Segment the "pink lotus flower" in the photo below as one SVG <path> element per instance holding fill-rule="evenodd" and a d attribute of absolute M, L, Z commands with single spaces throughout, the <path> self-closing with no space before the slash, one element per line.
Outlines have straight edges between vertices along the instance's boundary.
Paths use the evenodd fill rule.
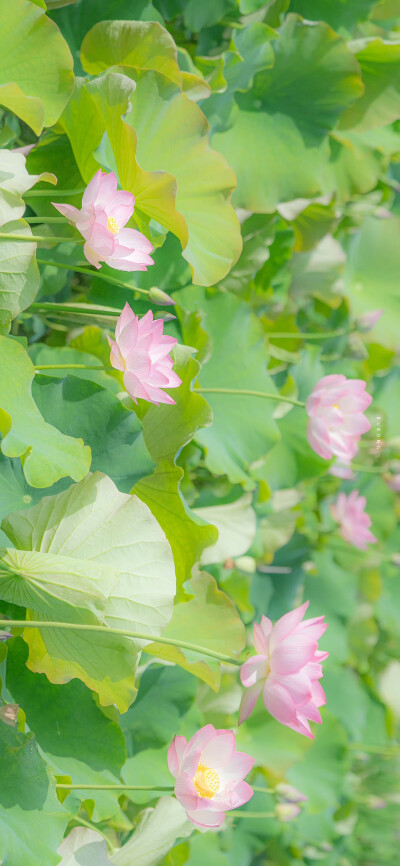
<path fill-rule="evenodd" d="M 175 736 L 168 750 L 168 764 L 171 774 L 176 778 L 175 795 L 186 811 L 189 820 L 199 828 L 220 827 L 225 818 L 225 811 L 237 808 L 247 802 L 253 795 L 253 789 L 243 780 L 255 762 L 248 754 L 236 751 L 235 737 L 232 731 L 215 729 L 213 725 L 209 724 L 202 728 L 187 742 L 185 736 Z"/>
<path fill-rule="evenodd" d="M 153 246 L 140 231 L 124 227 L 134 212 L 134 196 L 131 192 L 117 190 L 117 179 L 114 172 L 107 174 L 99 169 L 88 185 L 83 195 L 81 209 L 64 203 L 52 203 L 57 210 L 73 223 L 85 239 L 84 252 L 86 259 L 97 269 L 101 268 L 101 262 L 105 262 L 114 269 L 126 271 L 147 271 L 147 266 L 154 263 L 150 256 Z"/>
<path fill-rule="evenodd" d="M 339 531 L 343 539 L 361 549 L 366 551 L 368 543 L 376 543 L 378 539 L 368 530 L 371 525 L 371 519 L 365 512 L 366 498 L 359 495 L 358 490 L 353 490 L 350 494 L 340 493 L 336 502 L 330 508 L 332 516 L 340 525 Z"/>
<path fill-rule="evenodd" d="M 153 315 L 150 310 L 140 319 L 133 312 L 127 302 L 118 320 L 115 331 L 115 342 L 108 338 L 111 349 L 110 361 L 113 367 L 123 372 L 123 380 L 125 388 L 135 402 L 140 398 L 156 404 L 163 403 L 175 404 L 174 400 L 161 389 L 178 387 L 182 381 L 173 370 L 173 360 L 168 353 L 178 341 L 174 338 L 163 334 L 164 321 L 160 319 L 153 322 Z"/>
<path fill-rule="evenodd" d="M 370 429 L 370 423 L 363 413 L 371 403 L 372 398 L 365 390 L 365 384 L 364 380 L 348 379 L 343 374 L 334 374 L 322 378 L 314 388 L 306 403 L 306 410 L 309 416 L 307 435 L 308 441 L 313 450 L 324 459 L 331 459 L 334 455 L 344 462 L 350 462 L 358 451 L 358 445 L 361 435 Z"/>
<path fill-rule="evenodd" d="M 327 627 L 323 616 L 301 621 L 309 605 L 309 601 L 280 618 L 274 626 L 269 618 L 262 616 L 261 624 L 254 623 L 254 644 L 258 654 L 252 657 L 241 666 L 241 681 L 247 691 L 243 695 L 240 710 L 239 725 L 251 714 L 261 691 L 266 709 L 281 723 L 312 739 L 313 735 L 308 720 L 321 723 L 321 717 L 318 708 L 326 703 L 325 694 L 319 681 L 322 676 L 322 663 L 329 654 L 318 650 L 318 640 L 324 633 Z"/>
<path fill-rule="evenodd" d="M 361 314 L 356 320 L 356 325 L 358 329 L 364 332 L 371 330 L 380 319 L 384 311 L 379 309 Z"/>

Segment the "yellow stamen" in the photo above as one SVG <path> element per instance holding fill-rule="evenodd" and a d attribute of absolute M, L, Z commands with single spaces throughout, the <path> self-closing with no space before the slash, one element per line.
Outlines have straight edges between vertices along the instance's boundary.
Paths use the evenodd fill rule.
<path fill-rule="evenodd" d="M 208 799 L 212 799 L 219 790 L 220 788 L 220 779 L 218 773 L 213 769 L 199 763 L 193 781 L 194 786 L 199 795 Z"/>
<path fill-rule="evenodd" d="M 107 225 L 107 229 L 113 233 L 117 234 L 120 230 L 119 225 L 117 221 L 114 217 L 109 217 L 108 220 Z"/>

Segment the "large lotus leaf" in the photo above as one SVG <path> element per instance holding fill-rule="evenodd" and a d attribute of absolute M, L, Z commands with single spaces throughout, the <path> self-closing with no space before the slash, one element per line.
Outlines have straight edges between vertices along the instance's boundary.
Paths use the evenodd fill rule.
<path fill-rule="evenodd" d="M 47 487 L 64 477 L 69 476 L 78 481 L 86 475 L 89 469 L 91 460 L 90 449 L 80 440 L 66 436 L 44 421 L 32 397 L 31 386 L 35 371 L 34 367 L 23 347 L 13 339 L 0 337 L 0 429 L 3 436 L 1 447 L 3 454 L 9 457 L 21 457 L 26 479 L 32 487 Z"/>
<path fill-rule="evenodd" d="M 20 242 L 5 238 L 0 238 L 0 334 L 7 334 L 10 329 L 11 321 L 32 303 L 38 291 L 40 279 L 38 267 L 36 263 L 36 243 Z M 31 229 L 24 220 L 14 220 L 1 227 L 4 233 L 21 234 L 28 237 L 32 235 Z"/>
<path fill-rule="evenodd" d="M 323 176 L 329 157 L 327 133 L 334 127 L 341 112 L 364 92 L 358 63 L 343 41 L 325 23 L 312 24 L 302 21 L 295 15 L 288 15 L 281 32 L 281 39 L 274 41 L 275 63 L 272 69 L 258 73 L 251 91 L 236 96 L 238 107 L 231 127 L 225 132 L 214 134 L 212 144 L 224 154 L 237 173 L 238 187 L 233 199 L 237 205 L 259 212 L 272 212 L 278 202 L 301 197 L 311 197 L 317 195 L 323 187 Z"/>
<path fill-rule="evenodd" d="M 206 466 L 216 474 L 227 474 L 232 482 L 242 482 L 248 479 L 250 465 L 264 457 L 279 438 L 279 432 L 272 414 L 277 403 L 259 397 L 237 394 L 219 394 L 207 393 L 207 388 L 220 387 L 255 390 L 262 392 L 277 394 L 274 384 L 266 370 L 269 358 L 261 327 L 248 304 L 226 293 L 202 298 L 201 305 L 205 315 L 204 326 L 212 340 L 212 354 L 210 360 L 203 364 L 199 377 L 199 383 L 213 411 L 213 425 L 197 432 L 196 439 L 206 450 Z M 183 302 L 190 301 L 187 291 Z M 251 426 L 247 421 L 251 417 Z"/>
<path fill-rule="evenodd" d="M 344 276 L 345 284 L 345 293 L 349 298 L 353 314 L 357 315 L 379 308 L 383 310 L 383 315 L 374 329 L 374 339 L 388 347 L 397 348 L 400 323 L 400 298 L 398 278 L 400 263 L 400 248 L 398 242 L 400 227 L 400 218 L 382 219 L 371 216 L 366 218 L 360 230 L 351 237 L 348 252 L 348 257 Z"/>
<path fill-rule="evenodd" d="M 274 55 L 270 40 L 277 36 L 276 32 L 262 22 L 253 22 L 242 29 L 233 31 L 232 44 L 232 49 L 223 55 L 223 75 L 226 83 L 224 92 L 212 94 L 202 105 L 202 109 L 209 121 L 212 132 L 225 129 L 230 123 L 232 109 L 235 104 L 234 95 L 236 91 L 247 91 L 252 85 L 255 74 L 261 70 L 272 67 L 274 62 Z M 204 62 L 204 57 L 199 60 Z"/>
<path fill-rule="evenodd" d="M 320 21 L 322 18 L 335 30 L 352 32 L 359 21 L 364 21 L 368 17 L 371 10 L 376 4 L 376 0 L 339 0 L 323 0 L 323 6 L 319 0 L 291 0 L 290 7 L 291 11 L 298 13 L 310 21 Z"/>
<path fill-rule="evenodd" d="M 24 201 L 22 195 L 39 181 L 43 180 L 53 183 L 57 182 L 55 176 L 47 172 L 43 172 L 37 175 L 29 175 L 26 169 L 26 159 L 23 154 L 4 149 L 0 149 L 0 225 L 10 221 L 19 219 L 23 216 L 26 206 Z"/>
<path fill-rule="evenodd" d="M 23 120 L 39 135 L 44 127 L 54 125 L 64 108 L 73 88 L 73 64 L 71 54 L 67 44 L 54 23 L 48 19 L 43 10 L 28 0 L 13 0 L 12 4 L 5 0 L 0 0 L 0 16 L 2 23 L 0 34 L 0 103 Z"/>
<path fill-rule="evenodd" d="M 168 77 L 187 92 L 193 89 L 199 97 L 208 95 L 209 88 L 202 78 L 190 72 L 181 71 L 178 63 L 177 46 L 168 31 L 157 22 L 141 21 L 117 21 L 102 21 L 95 25 L 86 35 L 81 48 L 81 62 L 86 71 L 93 74 L 105 71 L 110 67 L 123 65 L 140 69 L 153 69 Z"/>
<path fill-rule="evenodd" d="M 164 632 L 164 636 L 198 645 L 234 658 L 239 656 L 245 644 L 245 629 L 238 613 L 230 598 L 219 589 L 213 577 L 205 572 L 188 582 L 188 589 L 195 595 L 192 599 L 175 605 L 171 621 Z M 156 642 L 146 646 L 146 652 L 179 665 L 207 683 L 217 692 L 221 683 L 220 662 L 191 650 L 162 644 Z"/>
<path fill-rule="evenodd" d="M 304 759 L 291 768 L 288 773 L 288 781 L 301 791 L 309 798 L 310 807 L 313 811 L 320 812 L 329 807 L 337 807 L 343 792 L 346 775 L 349 770 L 350 761 L 347 746 L 347 737 L 345 731 L 335 718 L 327 710 L 323 710 L 323 723 L 315 732 L 315 742 L 307 751 Z"/>
<path fill-rule="evenodd" d="M 62 433 L 72 436 L 81 436 L 90 447 L 92 452 L 92 471 L 101 470 L 111 478 L 122 492 L 128 493 L 136 482 L 142 477 L 151 473 L 155 465 L 148 452 L 143 440 L 142 425 L 134 412 L 127 410 L 110 390 L 106 390 L 94 382 L 73 376 L 68 376 L 63 379 L 53 379 L 47 376 L 37 376 L 34 381 L 33 396 L 38 407 L 46 421 L 56 426 Z"/>
<path fill-rule="evenodd" d="M 147 507 L 138 498 L 120 493 L 109 478 L 96 473 L 62 493 L 44 499 L 37 505 L 20 513 L 15 512 L 3 521 L 3 528 L 17 549 L 3 558 L 10 571 L 15 566 L 14 578 L 5 576 L 3 582 L 10 599 L 12 590 L 33 593 L 32 618 L 55 620 L 61 604 L 63 617 L 69 622 L 93 622 L 93 617 L 111 627 L 143 632 L 158 636 L 170 620 L 175 589 L 175 576 L 171 551 L 162 530 Z M 78 677 L 99 693 L 102 704 L 115 703 L 124 712 L 134 697 L 134 671 L 138 641 L 99 633 L 89 636 L 84 632 L 48 628 L 41 630 L 28 628 L 23 635 L 30 648 L 28 668 L 47 675 L 52 682 L 59 683 Z M 24 556 L 24 568 L 17 568 L 20 556 Z M 75 597 L 80 606 L 74 610 Z M 40 586 L 44 595 L 40 601 Z"/>
<path fill-rule="evenodd" d="M 83 779 L 92 784 L 116 784 L 127 755 L 122 732 L 116 722 L 106 717 L 96 704 L 92 693 L 77 678 L 64 685 L 51 684 L 44 674 L 32 673 L 25 665 L 28 649 L 21 639 L 17 639 L 8 646 L 7 665 L 7 687 L 12 697 L 23 709 L 30 729 L 35 732 L 37 742 L 55 768 L 57 775 L 70 776 L 72 783 L 79 784 Z M 104 791 L 96 793 L 93 819 L 97 821 L 116 813 L 118 804 L 115 793 Z M 87 793 L 78 791 L 69 796 L 68 805 L 75 812 L 75 800 L 78 808 L 79 800 L 86 799 Z"/>
<path fill-rule="evenodd" d="M 372 142 L 366 134 L 353 134 L 352 130 L 342 130 L 336 129 L 329 135 L 330 159 L 326 169 L 326 176 L 324 187 L 327 193 L 335 191 L 338 199 L 345 202 L 357 194 L 362 194 L 373 189 L 382 171 L 387 148 L 394 153 L 399 150 L 399 140 L 392 131 L 383 133 L 380 142 L 378 136 Z"/>
<path fill-rule="evenodd" d="M 398 120 L 400 112 L 400 44 L 387 42 L 381 39 L 367 40 L 365 44 L 361 43 L 361 48 L 355 42 L 355 55 L 360 65 L 365 91 L 361 98 L 345 111 L 340 120 L 339 125 L 341 129 L 350 129 L 354 132 L 361 132 L 390 124 L 394 121 Z"/>
<path fill-rule="evenodd" d="M 23 733 L 0 722 L 0 855 L 3 863 L 12 866 L 43 866 L 44 862 L 50 866 L 54 866 L 58 862 L 55 850 L 61 840 L 68 818 L 68 813 L 61 809 L 56 796 L 54 786 L 50 784 L 48 768 L 39 750 L 33 733 Z"/>
<path fill-rule="evenodd" d="M 217 540 L 216 528 L 206 524 L 189 509 L 180 491 L 180 483 L 184 474 L 182 468 L 176 465 L 176 458 L 183 446 L 190 442 L 198 428 L 211 424 L 211 414 L 206 401 L 201 395 L 193 393 L 192 384 L 199 370 L 199 363 L 192 358 L 192 350 L 185 346 L 176 346 L 174 352 L 175 363 L 174 368 L 182 380 L 181 386 L 173 392 L 176 405 L 150 406 L 143 418 L 143 433 L 146 446 L 152 458 L 158 464 L 153 474 L 144 478 L 134 487 L 134 491 L 148 506 L 162 527 L 170 543 L 174 557 L 178 588 L 190 577 L 193 565 L 200 560 L 202 551 Z"/>
<path fill-rule="evenodd" d="M 81 74 L 80 58 L 80 49 L 83 39 L 90 29 L 100 21 L 120 20 L 125 21 L 129 20 L 140 21 L 157 21 L 163 24 L 163 18 L 150 0 L 100 0 L 76 0 L 73 6 L 52 12 L 50 16 L 57 24 L 70 47 L 75 61 L 76 69 L 76 74 Z"/>

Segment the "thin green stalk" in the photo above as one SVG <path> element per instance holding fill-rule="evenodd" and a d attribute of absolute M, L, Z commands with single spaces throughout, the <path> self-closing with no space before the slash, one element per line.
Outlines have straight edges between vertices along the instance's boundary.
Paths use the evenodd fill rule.
<path fill-rule="evenodd" d="M 34 197 L 38 196 L 40 197 L 71 196 L 81 194 L 85 191 L 85 188 L 77 189 L 43 189 L 37 190 L 31 189 L 24 193 L 24 198 L 29 197 Z"/>
<path fill-rule="evenodd" d="M 286 397 L 280 394 L 269 393 L 256 390 L 230 388 L 212 387 L 203 388 L 199 387 L 195 389 L 195 393 L 215 393 L 258 397 L 270 399 L 278 402 L 287 403 L 305 408 L 305 403 L 294 399 L 295 398 Z"/>
<path fill-rule="evenodd" d="M 384 467 L 380 467 L 366 466 L 359 464 L 355 463 L 351 463 L 351 467 L 350 468 L 356 471 L 358 471 L 370 473 L 377 473 L 381 474 L 387 471 Z"/>
<path fill-rule="evenodd" d="M 70 364 L 51 364 L 49 365 L 35 365 L 36 372 L 39 372 L 43 370 L 62 370 L 75 369 L 96 370 L 102 372 L 116 371 L 114 367 L 104 367 L 101 365 Z"/>
<path fill-rule="evenodd" d="M 312 332 L 268 332 L 266 336 L 270 339 L 305 339 L 309 340 L 316 339 L 328 339 L 347 334 L 349 331 L 343 328 L 340 328 L 335 330 L 318 333 Z"/>
<path fill-rule="evenodd" d="M 65 790 L 69 791 L 78 790 L 103 791 L 142 791 L 173 792 L 174 788 L 172 785 L 168 786 L 147 785 L 143 786 L 139 785 L 113 784 L 72 784 L 56 783 L 56 790 Z"/>
<path fill-rule="evenodd" d="M 29 309 L 41 311 L 55 314 L 58 313 L 70 313 L 83 315 L 111 317 L 119 318 L 121 312 L 113 308 L 90 306 L 92 305 L 83 305 L 61 304 L 49 302 L 36 302 L 30 305 Z"/>
<path fill-rule="evenodd" d="M 77 272 L 90 276 L 95 276 L 99 279 L 122 288 L 125 288 L 141 294 L 148 295 L 149 291 L 145 289 L 139 288 L 128 283 L 88 267 L 65 263 L 38 258 L 37 259 L 37 263 L 56 267 Z"/>
<path fill-rule="evenodd" d="M 16 241 L 41 243 L 42 242 L 47 243 L 52 242 L 50 243 L 72 242 L 76 244 L 83 244 L 85 243 L 84 239 L 78 239 L 62 236 L 41 236 L 20 234 L 12 233 L 0 232 L 0 238 Z"/>
<path fill-rule="evenodd" d="M 349 742 L 347 747 L 352 750 L 362 752 L 374 754 L 380 754 L 384 755 L 391 756 L 400 752 L 400 746 L 395 745 L 391 746 L 382 746 L 369 744 Z"/>
<path fill-rule="evenodd" d="M 31 217 L 24 217 L 24 219 L 27 223 L 32 224 L 40 223 L 44 224 L 65 223 L 65 217 L 59 216 L 60 217 L 54 216 L 47 217 L 36 216 Z"/>
<path fill-rule="evenodd" d="M 241 666 L 241 662 L 226 655 L 188 642 L 161 636 L 159 637 L 151 634 L 121 629 L 99 625 L 90 625 L 79 623 L 71 623 L 30 620 L 12 620 L 9 619 L 0 621 L 0 626 L 4 625 L 7 629 L 14 628 L 56 628 L 68 630 L 81 631 L 134 638 L 187 649 L 223 662 L 237 666 Z"/>

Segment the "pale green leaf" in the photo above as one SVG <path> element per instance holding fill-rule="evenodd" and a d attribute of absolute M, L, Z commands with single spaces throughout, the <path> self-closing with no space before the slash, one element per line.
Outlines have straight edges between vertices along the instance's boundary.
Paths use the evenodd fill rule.
<path fill-rule="evenodd" d="M 137 828 L 127 843 L 118 851 L 111 855 L 111 862 L 116 866 L 155 866 L 173 845 L 177 837 L 185 837 L 190 836 L 193 830 L 193 824 L 187 819 L 185 811 L 179 802 L 174 797 L 162 797 L 155 808 L 144 812 Z"/>
<path fill-rule="evenodd" d="M 230 598 L 218 588 L 215 579 L 205 572 L 188 582 L 188 591 L 195 594 L 193 599 L 175 605 L 172 618 L 164 633 L 165 636 L 199 645 L 217 652 L 235 657 L 239 655 L 245 644 L 245 632 L 243 624 Z M 220 686 L 220 662 L 186 649 L 154 643 L 146 646 L 146 652 L 181 666 L 209 684 L 216 692 Z"/>
<path fill-rule="evenodd" d="M 0 238 L 0 334 L 7 334 L 10 329 L 11 322 L 18 314 L 32 303 L 38 291 L 40 279 L 38 267 L 36 263 L 36 243 L 20 242 L 5 238 Z M 28 237 L 32 235 L 31 229 L 24 220 L 14 220 L 1 226 L 4 233 L 21 234 Z"/>
<path fill-rule="evenodd" d="M 0 34 L 0 104 L 12 111 L 23 120 L 39 135 L 44 126 L 50 126 L 55 123 L 63 110 L 73 88 L 73 62 L 68 46 L 54 23 L 48 19 L 43 10 L 28 0 L 13 0 L 12 4 L 4 0 L 0 0 L 0 16 L 2 23 Z M 6 58 L 12 58 L 12 65 Z"/>
<path fill-rule="evenodd" d="M 3 454 L 9 457 L 20 456 L 28 483 L 35 487 L 48 487 L 63 477 L 70 476 L 75 480 L 80 480 L 88 473 L 91 459 L 90 450 L 80 439 L 73 439 L 62 434 L 55 428 L 45 422 L 39 412 L 31 394 L 31 385 L 35 372 L 33 365 L 23 347 L 14 340 L 0 337 L 0 393 L 1 397 L 0 420 L 0 429 L 3 436 L 1 447 Z"/>
<path fill-rule="evenodd" d="M 223 562 L 228 558 L 234 558 L 246 553 L 253 542 L 256 530 L 256 514 L 251 506 L 252 500 L 252 494 L 246 494 L 239 499 L 229 504 L 208 506 L 194 509 L 195 513 L 205 521 L 215 526 L 218 531 L 218 541 L 203 552 L 201 559 L 202 564 Z"/>
<path fill-rule="evenodd" d="M 20 513 L 14 512 L 3 523 L 4 530 L 20 551 L 37 551 L 24 554 L 24 568 L 15 568 L 16 576 L 4 578 L 7 593 L 18 587 L 20 592 L 34 593 L 31 618 L 55 620 L 61 603 L 63 622 L 93 622 L 93 617 L 111 627 L 159 635 L 171 618 L 175 579 L 171 550 L 160 527 L 147 507 L 136 497 L 120 493 L 109 478 L 96 473 L 62 493 L 44 499 L 37 505 Z M 62 683 L 76 676 L 99 693 L 102 704 L 115 703 L 124 712 L 134 697 L 134 671 L 139 641 L 99 633 L 89 636 L 84 631 L 48 629 L 26 629 L 24 636 L 30 648 L 28 667 L 40 673 L 46 673 L 51 682 Z M 7 564 L 21 556 L 19 551 L 8 551 Z"/>
<path fill-rule="evenodd" d="M 29 175 L 26 169 L 26 159 L 23 154 L 4 149 L 0 150 L 0 167 L 1 171 L 0 182 L 0 225 L 13 220 L 18 220 L 23 216 L 26 206 L 23 200 L 22 195 L 39 181 L 45 180 L 51 183 L 56 183 L 55 176 L 47 172 L 43 172 L 37 175 Z"/>

